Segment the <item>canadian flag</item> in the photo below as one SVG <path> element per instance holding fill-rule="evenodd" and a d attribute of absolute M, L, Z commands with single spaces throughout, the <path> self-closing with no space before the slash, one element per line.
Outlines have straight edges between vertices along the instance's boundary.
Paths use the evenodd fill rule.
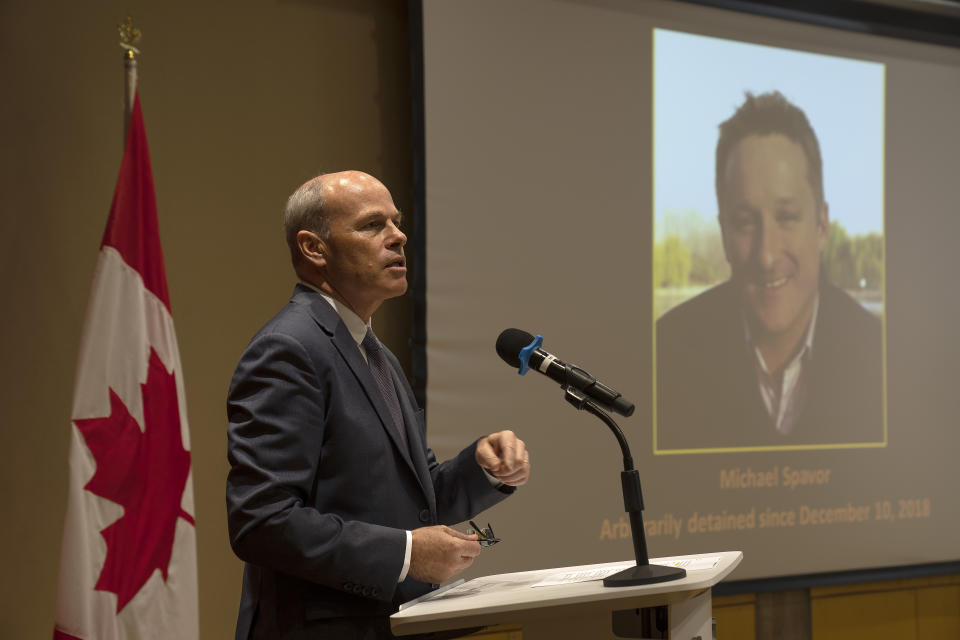
<path fill-rule="evenodd" d="M 198 638 L 197 570 L 190 445 L 181 365 L 171 312 L 159 236 L 153 179 L 140 103 L 136 95 L 121 168 L 94 275 L 78 360 L 72 412 L 68 501 L 63 538 L 54 640 L 191 639 Z"/>

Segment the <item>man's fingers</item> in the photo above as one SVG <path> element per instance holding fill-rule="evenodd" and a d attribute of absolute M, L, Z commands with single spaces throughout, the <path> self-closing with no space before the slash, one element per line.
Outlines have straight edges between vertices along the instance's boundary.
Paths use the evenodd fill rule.
<path fill-rule="evenodd" d="M 476 453 L 476 459 L 478 464 L 482 467 L 492 472 L 499 470 L 500 466 L 500 460 L 498 455 L 490 441 L 493 436 L 487 436 L 478 442 Z"/>
<path fill-rule="evenodd" d="M 498 480 L 509 486 L 519 486 L 525 484 L 529 478 L 529 468 L 524 468 L 508 475 L 496 476 Z"/>
<path fill-rule="evenodd" d="M 529 463 L 529 458 L 525 444 L 511 430 L 504 430 L 485 437 L 478 443 L 476 457 L 478 464 L 500 479 L 505 475 L 513 474 Z"/>
<path fill-rule="evenodd" d="M 413 530 L 413 543 L 409 576 L 421 581 L 436 583 L 443 582 L 472 564 L 473 560 L 482 551 L 475 534 L 467 534 L 442 525 L 437 525 Z"/>
<path fill-rule="evenodd" d="M 501 457 L 504 461 L 510 472 L 517 470 L 523 467 L 528 460 L 528 456 L 524 442 L 514 437 L 511 448 L 505 448 Z"/>
<path fill-rule="evenodd" d="M 513 486 L 518 486 L 526 483 L 530 474 L 529 456 L 521 465 L 511 473 L 505 473 L 495 476 L 499 480 L 504 483 Z"/>
<path fill-rule="evenodd" d="M 464 540 L 477 540 L 477 536 L 476 533 L 465 533 L 449 527 L 444 527 L 445 532 L 454 537 Z"/>
<path fill-rule="evenodd" d="M 470 566 L 471 566 L 475 558 L 475 557 L 465 557 L 461 557 L 461 560 L 457 566 L 454 575 L 458 574 Z"/>
<path fill-rule="evenodd" d="M 461 557 L 470 559 L 471 560 L 480 554 L 482 548 L 478 541 L 475 539 L 471 541 L 464 541 L 459 545 L 459 550 Z"/>

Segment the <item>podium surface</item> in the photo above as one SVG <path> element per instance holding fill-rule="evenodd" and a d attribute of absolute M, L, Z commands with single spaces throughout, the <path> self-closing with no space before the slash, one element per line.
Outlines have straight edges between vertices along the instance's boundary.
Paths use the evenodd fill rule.
<path fill-rule="evenodd" d="M 653 584 L 621 587 L 605 587 L 602 580 L 534 587 L 536 583 L 551 577 L 595 569 L 631 567 L 635 562 L 617 562 L 500 574 L 477 578 L 405 608 L 390 617 L 393 635 L 401 636 L 410 634 L 474 628 L 500 624 L 522 624 L 524 640 L 572 638 L 660 637 L 689 639 L 699 636 L 704 640 L 710 640 L 711 603 L 710 588 L 728 576 L 743 559 L 740 551 L 722 552 L 651 559 L 650 564 L 672 565 L 709 558 L 717 558 L 712 567 L 687 569 L 687 575 L 681 579 Z M 669 617 L 668 635 L 614 635 L 614 617 L 619 617 L 620 627 L 624 626 L 624 614 L 658 608 Z"/>

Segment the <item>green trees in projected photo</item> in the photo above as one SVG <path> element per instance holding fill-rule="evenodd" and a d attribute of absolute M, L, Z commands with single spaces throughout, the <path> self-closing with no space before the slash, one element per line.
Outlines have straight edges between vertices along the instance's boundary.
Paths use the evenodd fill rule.
<path fill-rule="evenodd" d="M 663 229 L 657 231 L 653 249 L 654 298 L 654 315 L 658 317 L 673 307 L 696 295 L 707 288 L 729 278 L 729 268 L 724 255 L 718 223 L 715 217 L 705 218 L 694 210 L 666 210 L 662 216 Z"/>
<path fill-rule="evenodd" d="M 724 255 L 719 228 L 715 217 L 707 219 L 694 210 L 673 211 L 668 209 L 663 216 L 664 232 L 657 234 L 657 240 L 654 244 L 654 259 L 653 270 L 656 289 L 688 289 L 695 291 L 726 280 L 729 276 L 729 268 Z"/>
<path fill-rule="evenodd" d="M 823 261 L 829 279 L 838 286 L 853 294 L 875 300 L 881 300 L 883 285 L 884 246 L 883 235 L 874 232 L 864 235 L 850 236 L 844 228 L 836 221 L 831 221 L 830 233 Z"/>
<path fill-rule="evenodd" d="M 664 232 L 657 236 L 653 249 L 654 299 L 654 315 L 659 317 L 674 306 L 729 278 L 729 266 L 725 258 L 719 226 L 715 218 L 706 219 L 693 211 L 673 211 L 663 214 Z M 882 302 L 884 250 L 883 235 L 878 233 L 851 236 L 838 221 L 832 221 L 827 246 L 822 259 L 826 277 L 838 286 L 863 302 Z"/>

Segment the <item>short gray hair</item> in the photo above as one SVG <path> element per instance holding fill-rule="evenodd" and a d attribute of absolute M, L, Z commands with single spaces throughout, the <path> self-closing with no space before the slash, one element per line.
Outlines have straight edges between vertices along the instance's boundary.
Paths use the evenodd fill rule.
<path fill-rule="evenodd" d="M 300 258 L 300 253 L 297 241 L 297 235 L 299 231 L 304 230 L 310 231 L 316 234 L 322 239 L 326 240 L 329 236 L 329 224 L 324 211 L 324 183 L 322 174 L 301 185 L 288 199 L 283 215 L 283 223 L 285 236 L 291 255 L 292 262 L 296 266 Z"/>

